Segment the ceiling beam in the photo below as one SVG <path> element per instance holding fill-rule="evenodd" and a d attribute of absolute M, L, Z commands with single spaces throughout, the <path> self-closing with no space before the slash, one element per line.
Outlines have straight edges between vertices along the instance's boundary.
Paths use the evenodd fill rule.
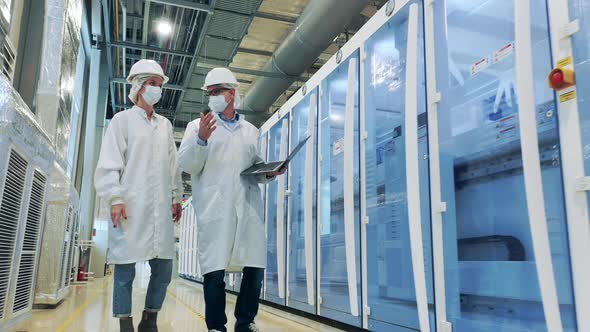
<path fill-rule="evenodd" d="M 210 5 L 185 0 L 150 0 L 150 2 L 178 7 L 210 13 L 212 9 L 208 6 Z"/>
<path fill-rule="evenodd" d="M 208 34 L 204 37 L 206 38 L 210 38 L 227 41 L 237 42 L 241 41 L 238 39 L 221 36 Z"/>
<path fill-rule="evenodd" d="M 184 57 L 193 57 L 193 54 L 188 52 L 173 50 L 166 49 L 164 48 L 154 47 L 142 44 L 126 42 L 114 41 L 112 41 L 106 45 L 110 47 L 127 48 L 136 49 L 144 51 L 151 52 L 167 54 L 179 56 Z"/>
<path fill-rule="evenodd" d="M 261 71 L 259 70 L 254 70 L 250 69 L 233 67 L 229 67 L 230 70 L 235 73 L 250 75 L 257 76 L 269 77 L 278 78 L 287 78 L 294 79 L 297 81 L 304 82 L 308 81 L 306 77 L 295 76 L 291 76 L 278 73 Z M 197 62 L 197 67 L 212 69 L 218 67 L 217 65 L 205 63 Z"/>
<path fill-rule="evenodd" d="M 259 11 L 254 14 L 255 18 L 256 17 L 282 22 L 292 24 L 296 23 L 297 19 L 298 18 L 284 15 L 270 13 L 262 12 Z"/>
<path fill-rule="evenodd" d="M 143 24 L 142 29 L 143 27 L 142 38 L 142 44 L 147 45 L 149 32 L 148 27 L 149 29 L 149 18 L 150 14 L 151 2 L 150 1 L 146 1 L 144 7 L 144 17 Z M 142 58 L 146 58 L 146 51 L 144 50 L 140 53 L 142 54 Z"/>
<path fill-rule="evenodd" d="M 163 87 L 163 89 L 175 90 L 183 90 L 184 88 L 182 86 L 174 84 L 165 84 Z M 113 83 L 126 84 L 129 84 L 125 78 L 121 77 L 115 77 L 111 79 L 112 84 Z"/>
<path fill-rule="evenodd" d="M 253 15 L 249 14 L 227 9 L 216 9 L 215 11 L 227 13 L 244 17 L 248 17 L 252 16 L 267 19 L 286 23 L 293 24 L 297 21 L 297 18 L 289 16 L 258 11 L 252 14 Z"/>
<path fill-rule="evenodd" d="M 269 57 L 273 55 L 273 52 L 269 52 L 269 51 L 255 49 L 245 48 L 240 47 L 240 48 L 237 49 L 237 52 L 249 54 L 264 56 L 268 56 Z"/>

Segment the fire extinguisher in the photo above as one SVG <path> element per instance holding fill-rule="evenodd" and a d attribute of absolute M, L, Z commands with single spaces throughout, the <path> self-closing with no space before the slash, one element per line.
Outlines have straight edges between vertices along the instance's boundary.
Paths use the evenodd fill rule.
<path fill-rule="evenodd" d="M 78 272 L 77 279 L 79 281 L 85 281 L 85 266 L 83 265 L 81 265 Z"/>

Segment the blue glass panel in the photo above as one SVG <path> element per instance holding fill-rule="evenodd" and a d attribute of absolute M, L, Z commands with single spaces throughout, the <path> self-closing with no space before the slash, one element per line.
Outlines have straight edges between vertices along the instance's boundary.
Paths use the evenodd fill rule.
<path fill-rule="evenodd" d="M 580 31 L 573 35 L 573 39 L 574 57 L 576 76 L 583 79 L 578 79 L 576 83 L 578 107 L 580 119 L 583 148 L 583 154 L 585 165 L 585 175 L 590 177 L 590 112 L 588 112 L 590 105 L 590 75 L 590 6 L 588 1 L 580 0 L 569 0 L 570 18 L 572 21 L 578 18 L 580 25 Z M 588 195 L 588 203 L 590 206 L 590 192 Z"/>
<path fill-rule="evenodd" d="M 340 65 L 322 82 L 323 95 L 321 99 L 321 152 L 323 159 L 320 167 L 321 177 L 320 199 L 321 203 L 321 248 L 320 291 L 322 299 L 320 315 L 353 325 L 361 325 L 361 317 L 360 254 L 359 172 L 358 93 L 358 67 L 355 76 L 354 141 L 354 204 L 355 210 L 354 217 L 355 260 L 358 296 L 357 300 L 359 316 L 351 316 L 346 256 L 344 213 L 343 166 L 345 105 L 347 93 L 349 59 L 344 59 Z M 358 66 L 358 51 L 352 57 L 356 58 Z"/>
<path fill-rule="evenodd" d="M 267 208 L 267 222 L 266 226 L 267 232 L 267 257 L 266 280 L 266 288 L 265 299 L 280 304 L 285 304 L 285 299 L 279 297 L 278 277 L 277 242 L 277 201 L 278 185 L 277 181 L 273 181 L 268 185 Z M 282 119 L 269 130 L 270 140 L 268 147 L 268 161 L 276 161 L 280 160 L 280 151 L 282 132 Z M 282 235 L 286 238 L 286 233 Z"/>
<path fill-rule="evenodd" d="M 438 119 L 441 165 L 442 199 L 448 206 L 443 216 L 447 311 L 454 331 L 547 331 L 540 292 L 530 229 L 531 223 L 527 210 L 520 139 L 514 51 L 514 0 L 437 1 L 435 19 L 438 87 L 442 95 Z M 545 0 L 532 0 L 531 5 L 533 59 L 537 116 L 543 185 L 552 257 L 564 331 L 575 331 L 575 323 L 561 177 L 560 154 L 553 92 L 547 88 L 546 77 L 551 67 L 550 50 Z"/>
<path fill-rule="evenodd" d="M 363 64 L 365 72 L 364 82 L 366 131 L 368 135 L 365 152 L 367 212 L 370 221 L 367 227 L 367 268 L 368 300 L 371 311 L 369 318 L 369 331 L 390 331 L 400 326 L 419 329 L 418 315 L 413 274 L 408 215 L 405 143 L 406 132 L 405 121 L 406 65 L 408 30 L 408 6 L 399 12 L 364 44 L 368 56 Z M 420 16 L 419 28 L 419 65 L 418 92 L 419 134 L 420 182 L 422 229 L 429 302 L 431 309 L 431 324 L 434 328 L 432 263 L 431 254 L 428 168 L 427 149 L 424 55 L 422 25 Z"/>
<path fill-rule="evenodd" d="M 315 294 L 316 282 L 315 278 L 316 268 L 316 218 L 317 184 L 316 177 L 316 145 L 311 144 L 318 141 L 314 136 L 313 141 L 310 139 L 307 143 L 315 149 L 312 157 L 313 167 L 311 176 L 306 176 L 306 147 L 300 151 L 290 163 L 290 188 L 291 192 L 290 209 L 289 270 L 289 306 L 312 313 L 316 313 L 315 306 L 308 303 L 315 303 L 316 292 Z M 312 95 L 316 96 L 313 114 L 317 118 L 317 89 L 313 89 L 292 111 L 291 147 L 292 149 L 301 141 L 312 134 L 309 131 L 309 112 Z M 312 185 L 312 233 L 310 237 L 312 245 L 311 251 L 305 247 L 305 200 L 306 196 L 305 189 L 307 181 L 311 181 Z M 308 290 L 307 268 L 312 269 L 313 279 L 309 280 L 314 290 L 311 301 L 308 302 Z M 312 265 L 308 267 L 306 265 L 306 255 L 312 256 Z M 317 133 L 317 120 L 316 118 L 313 132 Z"/>

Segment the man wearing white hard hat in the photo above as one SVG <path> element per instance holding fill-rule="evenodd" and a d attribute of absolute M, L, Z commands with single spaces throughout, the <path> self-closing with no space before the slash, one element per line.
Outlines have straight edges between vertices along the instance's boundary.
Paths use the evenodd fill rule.
<path fill-rule="evenodd" d="M 152 60 L 140 60 L 132 66 L 127 81 L 132 85 L 129 98 L 136 105 L 125 111 L 115 114 L 108 127 L 103 141 L 95 176 L 95 187 L 98 195 L 111 206 L 112 227 L 109 227 L 108 262 L 115 265 L 113 293 L 113 316 L 119 318 L 121 332 L 134 332 L 131 314 L 132 285 L 135 275 L 135 263 L 149 261 L 151 273 L 142 319 L 138 327 L 138 332 L 153 332 L 158 330 L 156 325 L 157 313 L 161 308 L 171 279 L 174 253 L 174 231 L 173 222 L 177 222 L 181 216 L 182 186 L 171 122 L 154 112 L 154 105 L 161 99 L 162 87 L 168 80 L 159 64 Z"/>
<path fill-rule="evenodd" d="M 243 276 L 235 310 L 236 332 L 258 331 L 254 321 L 257 314 L 263 276 L 266 265 L 266 245 L 262 198 L 259 183 L 271 182 L 275 176 L 285 173 L 284 169 L 270 176 L 250 177 L 240 176 L 241 172 L 262 160 L 259 149 L 259 131 L 236 112 L 239 105 L 238 83 L 232 72 L 225 68 L 215 68 L 207 74 L 203 89 L 209 97 L 208 107 L 214 112 L 205 114 L 188 124 L 179 151 L 179 162 L 181 169 L 191 175 L 194 200 L 193 204 L 197 217 L 198 254 L 199 264 L 204 277 L 205 315 L 209 331 L 226 331 L 227 318 L 225 314 L 225 288 L 224 277 L 226 272 L 242 272 Z"/>

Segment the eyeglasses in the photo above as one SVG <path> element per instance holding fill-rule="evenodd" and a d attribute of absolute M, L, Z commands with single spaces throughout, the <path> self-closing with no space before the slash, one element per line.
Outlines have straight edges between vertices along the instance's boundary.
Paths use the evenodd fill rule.
<path fill-rule="evenodd" d="M 205 94 L 207 96 L 217 96 L 221 94 L 223 92 L 231 90 L 227 88 L 218 88 L 210 91 L 206 91 Z"/>

